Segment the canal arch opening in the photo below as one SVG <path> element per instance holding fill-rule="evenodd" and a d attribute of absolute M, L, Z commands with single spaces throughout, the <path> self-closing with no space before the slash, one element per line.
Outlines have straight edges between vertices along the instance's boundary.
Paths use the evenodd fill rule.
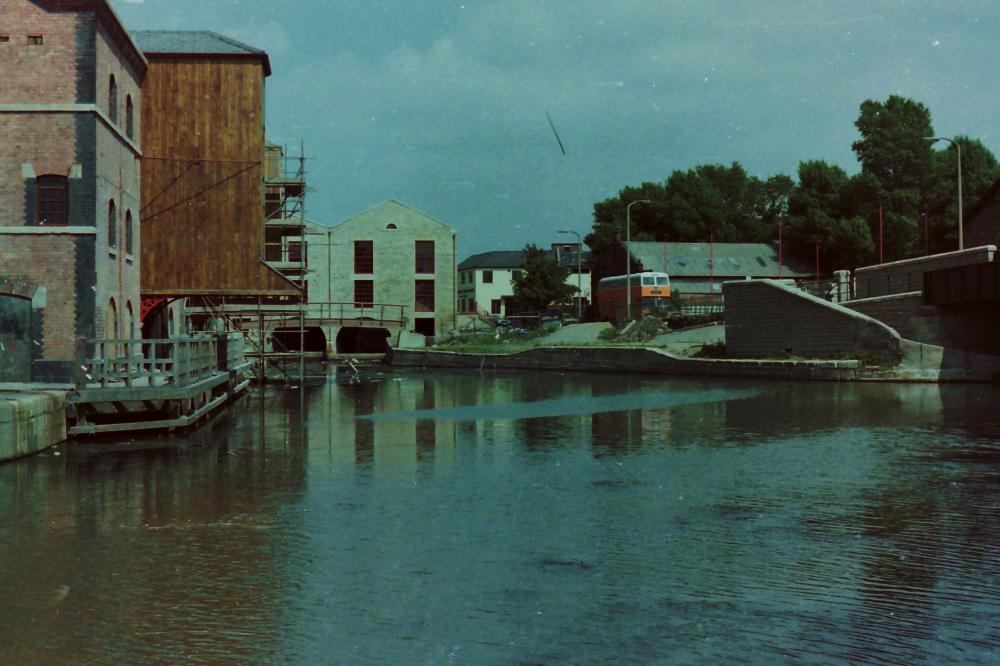
<path fill-rule="evenodd" d="M 336 339 L 336 349 L 338 354 L 367 353 L 387 353 L 389 349 L 388 341 L 390 334 L 388 330 L 383 328 L 370 328 L 344 327 L 339 332 Z"/>
<path fill-rule="evenodd" d="M 277 352 L 286 351 L 300 351 L 326 353 L 326 336 L 321 327 L 306 327 L 302 336 L 298 328 L 278 328 L 272 334 L 273 350 Z"/>

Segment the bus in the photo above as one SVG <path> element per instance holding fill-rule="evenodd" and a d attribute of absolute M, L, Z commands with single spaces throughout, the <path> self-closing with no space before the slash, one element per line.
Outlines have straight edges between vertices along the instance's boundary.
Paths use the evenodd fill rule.
<path fill-rule="evenodd" d="M 631 295 L 632 317 L 647 316 L 664 316 L 674 309 L 670 301 L 671 291 L 669 276 L 665 273 L 653 272 L 643 272 L 629 275 L 612 276 L 601 279 L 598 284 L 598 315 L 601 321 L 617 322 L 632 318 L 626 316 L 627 301 L 626 296 L 626 280 L 630 283 Z"/>

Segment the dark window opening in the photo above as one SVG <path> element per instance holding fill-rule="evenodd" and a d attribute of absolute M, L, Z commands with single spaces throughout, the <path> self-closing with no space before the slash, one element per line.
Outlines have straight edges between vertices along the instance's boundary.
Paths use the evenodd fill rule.
<path fill-rule="evenodd" d="M 64 176 L 52 175 L 44 175 L 36 178 L 37 204 L 37 220 L 40 225 L 63 226 L 68 225 L 68 178 Z"/>
<path fill-rule="evenodd" d="M 373 246 L 373 241 L 369 240 L 356 240 L 354 243 L 354 273 L 359 274 L 374 274 Z"/>
<path fill-rule="evenodd" d="M 43 35 L 27 35 L 27 45 L 43 45 Z"/>
<path fill-rule="evenodd" d="M 415 272 L 425 274 L 434 273 L 434 241 L 418 240 L 415 243 Z"/>
<path fill-rule="evenodd" d="M 0 35 L 0 43 L 8 43 L 9 41 L 9 35 Z"/>
<path fill-rule="evenodd" d="M 354 306 L 358 308 L 367 307 L 371 307 L 374 302 L 374 282 L 371 280 L 354 280 Z"/>
<path fill-rule="evenodd" d="M 108 107 L 109 111 L 109 115 L 111 122 L 116 124 L 118 123 L 117 90 L 117 84 L 114 75 L 111 75 L 109 81 L 109 102 Z"/>
<path fill-rule="evenodd" d="M 491 314 L 497 315 L 501 313 L 501 303 L 502 303 L 501 299 L 492 299 L 491 304 Z"/>
<path fill-rule="evenodd" d="M 126 99 L 125 116 L 126 134 L 129 139 L 133 138 L 134 130 L 134 109 L 132 99 L 130 95 L 126 95 Z"/>
<path fill-rule="evenodd" d="M 134 243 L 133 218 L 130 210 L 127 209 L 125 219 L 125 245 L 126 253 L 130 255 L 134 253 Z"/>
<path fill-rule="evenodd" d="M 114 200 L 110 200 L 108 211 L 108 224 L 107 228 L 108 236 L 108 244 L 111 249 L 117 247 L 117 219 L 116 206 Z"/>
<path fill-rule="evenodd" d="M 483 283 L 493 283 L 493 270 L 484 270 L 482 274 L 482 278 Z"/>
<path fill-rule="evenodd" d="M 416 318 L 414 321 L 414 332 L 427 336 L 431 336 L 435 335 L 434 318 Z"/>
<path fill-rule="evenodd" d="M 301 262 L 303 257 L 302 248 L 302 241 L 297 240 L 291 241 L 291 240 L 287 242 L 287 262 Z"/>
<path fill-rule="evenodd" d="M 434 280 L 415 280 L 415 311 L 420 312 L 433 312 L 435 309 Z"/>

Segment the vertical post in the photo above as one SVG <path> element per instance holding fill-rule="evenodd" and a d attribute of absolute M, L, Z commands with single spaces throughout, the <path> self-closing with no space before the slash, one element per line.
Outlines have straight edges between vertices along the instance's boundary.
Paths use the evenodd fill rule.
<path fill-rule="evenodd" d="M 815 243 L 815 257 L 816 271 L 815 278 L 818 292 L 819 281 L 820 261 L 819 249 L 820 247 L 820 242 L 817 240 Z"/>
<path fill-rule="evenodd" d="M 879 209 L 879 264 L 884 263 L 883 244 L 883 207 L 880 202 Z"/>
<path fill-rule="evenodd" d="M 778 220 L 778 279 L 782 279 L 782 219 L 779 215 Z"/>
<path fill-rule="evenodd" d="M 258 331 L 258 384 L 264 385 L 264 324 L 262 308 L 262 297 L 258 295 L 258 320 L 259 324 Z"/>
<path fill-rule="evenodd" d="M 710 232 L 710 292 L 709 290 L 710 295 L 713 295 L 715 290 L 714 287 L 714 232 Z"/>
<path fill-rule="evenodd" d="M 958 230 L 959 250 L 964 249 L 963 209 L 962 192 L 961 150 L 960 143 L 953 141 L 957 151 L 957 170 L 958 192 Z"/>
<path fill-rule="evenodd" d="M 650 203 L 649 200 L 635 200 L 626 205 L 626 249 L 625 253 L 626 259 L 626 316 L 630 321 L 632 317 L 631 296 L 631 282 L 630 278 L 631 268 L 630 239 L 630 211 L 632 206 L 638 203 Z"/>

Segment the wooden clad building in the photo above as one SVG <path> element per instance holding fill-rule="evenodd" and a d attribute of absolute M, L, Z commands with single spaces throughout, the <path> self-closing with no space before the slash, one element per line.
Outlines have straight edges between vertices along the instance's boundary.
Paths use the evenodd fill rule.
<path fill-rule="evenodd" d="M 298 298 L 300 288 L 264 263 L 264 78 L 271 74 L 267 53 L 210 31 L 137 31 L 133 34 L 149 63 L 142 89 L 142 140 L 144 151 L 142 170 L 142 292 L 146 304 L 159 299 L 192 296 L 284 296 Z"/>

